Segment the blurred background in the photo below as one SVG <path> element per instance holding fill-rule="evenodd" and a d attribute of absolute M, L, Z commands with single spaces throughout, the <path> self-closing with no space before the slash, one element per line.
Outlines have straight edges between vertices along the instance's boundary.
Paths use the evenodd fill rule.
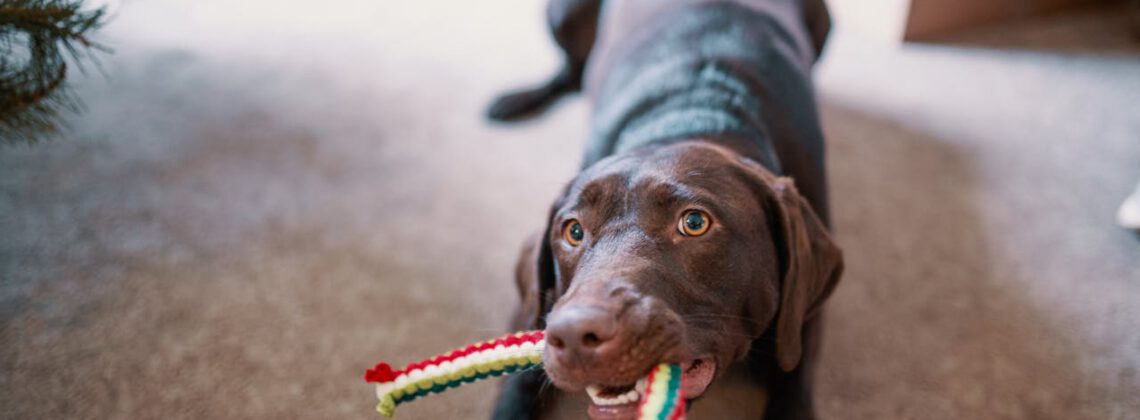
<path fill-rule="evenodd" d="M 381 359 L 404 363 L 503 332 L 515 301 L 511 272 L 522 238 L 543 226 L 547 205 L 578 168 L 589 115 L 581 98 L 563 100 L 543 118 L 508 127 L 483 120 L 483 108 L 499 91 L 543 80 L 559 62 L 544 23 L 542 0 L 414 1 L 127 0 L 107 3 L 110 20 L 93 38 L 114 49 L 96 70 L 70 73 L 70 83 L 87 110 L 64 116 L 67 129 L 50 140 L 0 149 L 0 418 L 375 418 L 373 390 L 360 379 L 364 369 Z M 815 76 L 827 138 L 834 219 L 849 269 L 830 303 L 816 397 L 821 415 L 833 419 L 1139 419 L 1140 399 L 1140 239 L 1113 224 L 1116 208 L 1140 178 L 1140 48 L 1128 28 L 1134 12 L 1127 3 L 830 0 L 834 29 Z M 497 386 L 487 381 L 400 408 L 400 418 L 484 418 Z"/>

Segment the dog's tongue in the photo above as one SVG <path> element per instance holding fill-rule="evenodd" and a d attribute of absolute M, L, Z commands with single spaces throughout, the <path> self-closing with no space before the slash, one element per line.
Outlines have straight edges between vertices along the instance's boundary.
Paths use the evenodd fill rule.
<path fill-rule="evenodd" d="M 694 362 L 681 366 L 684 370 L 682 385 L 683 393 L 687 399 L 693 399 L 703 394 L 715 376 L 716 368 L 716 363 L 710 358 L 694 360 Z"/>

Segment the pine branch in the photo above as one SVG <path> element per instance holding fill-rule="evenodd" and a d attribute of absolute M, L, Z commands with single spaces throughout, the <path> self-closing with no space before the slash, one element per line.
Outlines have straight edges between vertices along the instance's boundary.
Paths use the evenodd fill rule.
<path fill-rule="evenodd" d="M 58 118 L 63 111 L 77 112 L 81 106 L 77 99 L 68 91 L 65 82 L 68 70 L 67 57 L 80 64 L 91 56 L 91 51 L 110 51 L 104 47 L 89 40 L 88 33 L 103 25 L 105 12 L 103 8 L 83 12 L 81 0 L 0 0 L 0 144 L 33 143 L 59 130 Z"/>

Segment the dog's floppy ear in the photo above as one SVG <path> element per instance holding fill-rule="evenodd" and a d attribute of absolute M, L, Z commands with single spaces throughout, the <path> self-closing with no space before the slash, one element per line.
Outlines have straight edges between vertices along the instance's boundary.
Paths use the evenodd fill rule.
<path fill-rule="evenodd" d="M 828 231 L 812 209 L 810 204 L 798 193 L 791 178 L 765 175 L 772 190 L 768 211 L 771 217 L 778 254 L 780 258 L 782 279 L 780 305 L 776 328 L 776 360 L 784 371 L 792 371 L 799 363 L 802 355 L 803 327 L 804 323 L 816 316 L 821 305 L 834 289 L 843 271 L 842 253 L 833 241 Z"/>
<path fill-rule="evenodd" d="M 807 0 L 803 4 L 804 21 L 807 27 L 815 52 L 815 58 L 818 59 L 822 52 L 831 27 L 831 18 L 826 4 L 824 0 Z"/>
<path fill-rule="evenodd" d="M 542 231 L 532 234 L 524 244 L 516 263 L 515 273 L 517 289 L 520 297 L 520 304 L 511 327 L 519 331 L 545 329 L 545 315 L 553 305 L 556 278 L 554 262 L 549 240 L 550 224 L 553 218 L 553 208 L 548 218 L 546 227 Z"/>

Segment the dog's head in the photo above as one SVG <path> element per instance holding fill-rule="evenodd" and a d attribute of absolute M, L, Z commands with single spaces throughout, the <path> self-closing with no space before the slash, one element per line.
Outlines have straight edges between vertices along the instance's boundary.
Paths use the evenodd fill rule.
<path fill-rule="evenodd" d="M 757 164 L 728 149 L 697 141 L 639 149 L 603 160 L 581 173 L 553 205 L 547 230 L 520 260 L 519 279 L 524 301 L 523 323 L 546 328 L 545 369 L 555 386 L 568 390 L 587 390 L 592 396 L 591 417 L 631 417 L 635 414 L 636 382 L 659 362 L 681 363 L 685 370 L 685 393 L 688 398 L 700 396 L 715 376 L 747 353 L 753 341 L 774 326 L 778 365 L 785 370 L 795 369 L 801 357 L 802 326 L 834 288 L 842 268 L 841 255 L 807 202 L 799 196 L 790 178 L 778 178 Z"/>

